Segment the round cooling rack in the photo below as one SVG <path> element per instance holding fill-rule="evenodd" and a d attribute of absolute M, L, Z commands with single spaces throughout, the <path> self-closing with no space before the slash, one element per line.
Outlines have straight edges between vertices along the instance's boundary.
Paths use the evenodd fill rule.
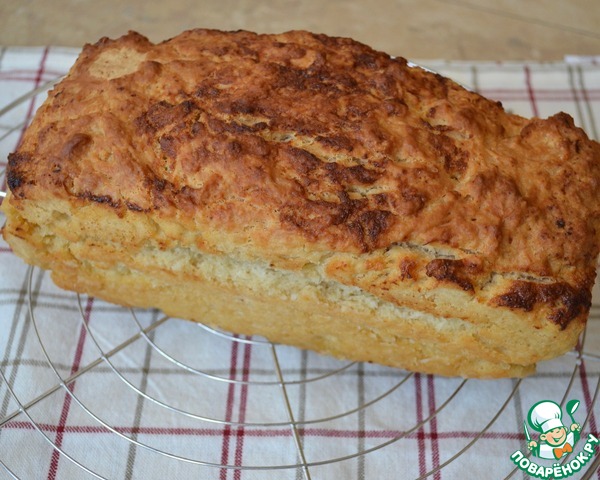
<path fill-rule="evenodd" d="M 510 459 L 517 450 L 523 452 L 523 463 L 573 470 L 569 478 L 600 479 L 598 446 L 574 472 L 571 461 L 582 449 L 588 434 L 597 436 L 600 419 L 600 306 L 596 290 L 588 326 L 576 349 L 560 358 L 541 364 L 534 377 L 485 381 L 433 377 L 364 363 L 346 362 L 272 343 L 260 337 L 238 336 L 200 324 L 171 318 L 153 310 L 128 309 L 58 289 L 45 271 L 24 265 L 2 242 L 0 254 L 0 393 L 0 478 L 129 479 L 179 478 L 260 479 L 398 478 L 403 479 L 521 479 L 530 477 Z M 554 400 L 564 408 L 573 399 L 579 402 L 572 418 L 581 425 L 582 437 L 572 456 L 557 462 L 537 460 L 528 453 L 524 422 L 530 407 L 540 400 Z M 4 156 L 16 146 L 26 122 L 0 123 L 0 148 Z M 0 109 L 0 121 L 47 89 L 51 82 Z"/>

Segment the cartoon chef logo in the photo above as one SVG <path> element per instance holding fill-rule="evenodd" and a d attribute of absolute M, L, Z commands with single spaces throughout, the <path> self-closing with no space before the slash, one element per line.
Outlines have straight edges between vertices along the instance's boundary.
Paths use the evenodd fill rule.
<path fill-rule="evenodd" d="M 579 439 L 581 428 L 579 424 L 574 421 L 573 414 L 577 409 L 580 401 L 572 400 L 566 404 L 566 410 L 572 423 L 569 428 L 563 424 L 563 416 L 561 408 L 557 403 L 549 400 L 543 400 L 533 405 L 529 411 L 528 416 L 529 427 L 540 434 L 537 441 L 532 439 L 526 423 L 524 422 L 525 435 L 528 441 L 528 448 L 534 456 L 544 459 L 557 460 L 562 458 L 572 452 L 575 445 Z"/>
<path fill-rule="evenodd" d="M 600 453 L 600 440 L 592 433 L 588 433 L 582 441 L 583 445 L 575 448 L 576 443 L 580 440 L 582 428 L 575 420 L 573 416 L 581 403 L 577 400 L 571 400 L 565 404 L 564 412 L 568 415 L 570 422 L 563 417 L 563 411 L 558 403 L 548 400 L 543 400 L 533 405 L 529 410 L 527 419 L 523 423 L 529 454 L 518 449 L 510 455 L 510 459 L 515 466 L 526 474 L 539 479 L 545 479 L 568 478 L 577 473 L 584 470 L 589 463 L 593 467 L 594 457 Z M 533 440 L 531 429 L 540 434 Z M 538 462 L 534 457 L 542 458 L 544 462 Z"/>

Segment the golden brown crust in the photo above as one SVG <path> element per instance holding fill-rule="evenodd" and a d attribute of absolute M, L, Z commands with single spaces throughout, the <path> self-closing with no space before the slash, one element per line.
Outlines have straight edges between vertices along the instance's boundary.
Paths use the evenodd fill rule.
<path fill-rule="evenodd" d="M 298 31 L 277 35 L 193 29 L 156 46 L 137 33 L 87 46 L 69 74 L 51 93 L 28 130 L 18 151 L 9 157 L 8 178 L 14 210 L 25 210 L 27 203 L 62 199 L 73 206 L 96 204 L 126 221 L 154 223 L 158 247 L 192 246 L 206 252 L 228 254 L 294 271 L 319 264 L 328 278 L 357 287 L 388 302 L 426 307 L 413 296 L 445 288 L 487 310 L 477 315 L 493 317 L 495 311 L 509 311 L 538 328 L 580 331 L 588 312 L 599 244 L 600 145 L 588 139 L 567 114 L 530 120 L 505 112 L 502 106 L 441 77 L 353 41 Z M 135 232 L 121 239 L 130 249 L 138 248 L 146 239 Z M 461 310 L 447 305 L 436 312 L 452 316 Z M 477 319 L 464 312 L 460 318 L 476 323 Z"/>

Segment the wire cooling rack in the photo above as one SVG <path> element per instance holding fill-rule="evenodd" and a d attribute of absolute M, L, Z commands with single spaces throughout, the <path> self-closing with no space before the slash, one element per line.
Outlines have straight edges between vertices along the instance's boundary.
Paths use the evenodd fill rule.
<path fill-rule="evenodd" d="M 535 376 L 520 380 L 481 381 L 430 377 L 368 364 L 344 362 L 272 343 L 262 338 L 238 336 L 202 325 L 170 318 L 154 310 L 125 309 L 84 296 L 58 290 L 42 270 L 25 266 L 5 251 L 1 273 L 14 279 L 10 305 L 13 319 L 0 318 L 3 335 L 8 337 L 0 366 L 0 478 L 146 478 L 439 478 L 529 478 L 509 458 L 517 449 L 527 452 L 523 423 L 528 407 L 545 398 L 564 404 L 573 397 L 582 400 L 576 416 L 583 431 L 598 434 L 600 377 L 600 305 L 595 291 L 590 321 L 576 349 L 563 357 L 543 364 Z M 24 128 L 25 123 L 3 124 L 0 145 L 5 151 L 14 148 L 12 134 Z M 600 454 L 595 454 L 572 478 L 596 478 Z M 47 84 L 19 98 L 0 111 L 0 120 L 21 104 L 48 89 Z"/>

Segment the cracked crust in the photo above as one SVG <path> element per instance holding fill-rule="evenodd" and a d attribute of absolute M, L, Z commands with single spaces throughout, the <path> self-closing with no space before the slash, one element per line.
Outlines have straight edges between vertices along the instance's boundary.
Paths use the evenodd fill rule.
<path fill-rule="evenodd" d="M 482 361 L 489 348 L 504 352 L 493 361 L 528 366 L 571 349 L 584 324 L 589 309 L 599 243 L 600 148 L 563 112 L 546 119 L 527 119 L 505 112 L 502 106 L 441 77 L 353 41 L 297 31 L 278 35 L 194 30 L 155 45 L 136 33 L 86 46 L 68 76 L 54 88 L 38 112 L 19 149 L 9 157 L 7 176 L 11 193 L 3 205 L 9 219 L 3 235 L 27 260 L 58 272 L 63 267 L 44 250 L 67 249 L 69 261 L 81 265 L 90 260 L 85 247 L 75 254 L 56 237 L 89 247 L 103 245 L 132 254 L 118 256 L 120 264 L 142 271 L 153 261 L 131 260 L 131 255 L 151 245 L 159 253 L 182 247 L 295 273 L 302 288 L 307 268 L 319 270 L 322 282 L 335 281 L 398 308 L 409 308 L 445 319 L 457 319 L 490 331 L 490 338 L 475 338 Z M 499 376 L 490 369 L 475 374 L 462 363 L 455 375 Z M 418 369 L 419 362 L 361 358 Z M 104 292 L 79 279 L 89 293 Z M 514 335 L 528 339 L 509 348 Z M 67 288 L 78 288 L 74 280 L 61 282 Z M 105 296 L 125 304 L 125 300 L 107 292 Z M 41 252 L 22 245 L 44 245 Z M 84 206 L 88 216 L 76 214 Z"/>

